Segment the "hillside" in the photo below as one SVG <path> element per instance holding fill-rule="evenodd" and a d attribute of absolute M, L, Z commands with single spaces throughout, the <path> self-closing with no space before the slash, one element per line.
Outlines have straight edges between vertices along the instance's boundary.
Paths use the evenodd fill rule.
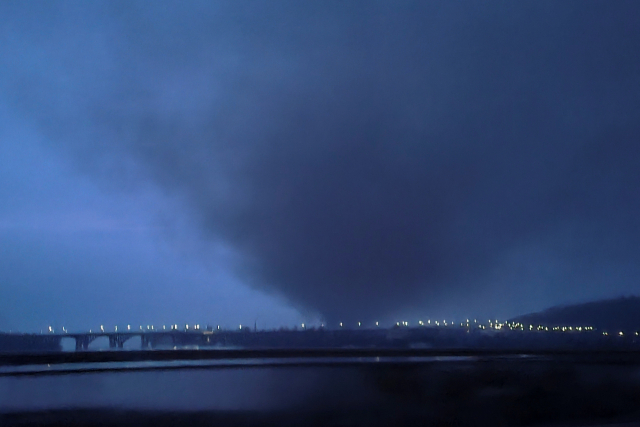
<path fill-rule="evenodd" d="M 640 330 L 640 297 L 633 296 L 613 299 L 596 301 L 580 304 L 564 306 L 556 306 L 540 312 L 526 314 L 509 320 L 526 324 L 553 326 L 592 326 L 599 330 L 606 331 L 623 331 L 627 332 Z"/>

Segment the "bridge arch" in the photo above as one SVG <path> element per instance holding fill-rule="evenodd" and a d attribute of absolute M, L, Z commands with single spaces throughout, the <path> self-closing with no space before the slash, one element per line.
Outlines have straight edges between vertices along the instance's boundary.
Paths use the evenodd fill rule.
<path fill-rule="evenodd" d="M 76 347 L 76 340 L 74 337 L 68 336 L 70 337 L 65 337 L 63 336 L 60 340 L 60 344 L 61 350 L 67 352 L 71 352 L 75 351 Z"/>
<path fill-rule="evenodd" d="M 126 349 L 135 350 L 139 350 L 141 347 L 141 339 L 140 335 L 133 335 L 128 337 L 127 337 L 125 341 L 123 343 L 123 348 Z"/>
<path fill-rule="evenodd" d="M 109 340 L 108 336 L 98 336 L 90 342 L 88 346 L 88 350 L 107 350 L 110 348 L 109 344 Z"/>

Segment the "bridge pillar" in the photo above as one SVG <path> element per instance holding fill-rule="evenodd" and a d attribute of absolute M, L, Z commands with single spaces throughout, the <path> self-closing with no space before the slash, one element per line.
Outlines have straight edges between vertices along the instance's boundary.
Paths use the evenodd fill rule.
<path fill-rule="evenodd" d="M 116 337 L 116 342 L 117 348 L 123 348 L 124 344 L 124 343 L 128 338 L 129 337 L 123 334 L 117 334 Z"/>
<path fill-rule="evenodd" d="M 82 336 L 76 336 L 75 338 L 76 344 L 75 348 L 77 352 L 78 351 L 87 350 L 89 343 L 93 340 L 88 336 L 84 335 Z"/>

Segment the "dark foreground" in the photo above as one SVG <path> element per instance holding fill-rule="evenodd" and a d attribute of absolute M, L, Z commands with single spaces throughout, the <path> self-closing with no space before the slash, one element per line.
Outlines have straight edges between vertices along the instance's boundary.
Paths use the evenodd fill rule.
<path fill-rule="evenodd" d="M 264 413 L 256 412 L 196 412 L 182 413 L 178 412 L 105 410 L 101 409 L 56 411 L 22 414 L 13 414 L 0 418 L 6 426 L 116 426 L 275 426 L 291 427 L 308 426 L 447 426 L 468 425 L 473 426 L 506 425 L 592 426 L 630 427 L 640 425 L 636 418 L 622 417 L 614 419 L 608 417 L 604 419 L 595 418 L 581 422 L 571 420 L 565 423 L 557 422 L 539 424 L 535 421 L 521 423 L 515 420 L 478 419 L 485 414 L 471 414 L 449 417 L 432 417 L 416 411 L 395 412 L 379 408 L 332 411 Z"/>
<path fill-rule="evenodd" d="M 13 376 L 7 372 L 0 379 L 0 425 L 9 427 L 30 425 L 51 426 L 163 426 L 167 425 L 218 426 L 288 426 L 319 425 L 339 426 L 498 425 L 595 425 L 640 423 L 640 365 L 636 353 L 585 355 L 555 354 L 522 357 L 515 354 L 485 354 L 480 357 L 403 357 L 383 359 L 360 358 L 300 359 L 282 360 L 272 364 L 254 360 L 212 366 L 180 365 L 151 366 L 149 370 L 91 371 L 84 369 L 55 374 L 42 371 L 34 374 Z"/>

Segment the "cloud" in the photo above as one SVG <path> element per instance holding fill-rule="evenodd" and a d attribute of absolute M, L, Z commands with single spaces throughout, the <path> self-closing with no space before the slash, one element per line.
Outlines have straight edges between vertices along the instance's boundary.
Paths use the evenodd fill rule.
<path fill-rule="evenodd" d="M 442 303 L 474 305 L 472 299 L 488 281 L 523 260 L 509 255 L 533 244 L 566 269 L 597 268 L 605 272 L 638 262 L 638 172 L 639 58 L 638 6 L 628 3 L 614 9 L 596 4 L 581 5 L 579 13 L 566 4 L 527 2 L 515 4 L 352 2 L 348 4 L 283 2 L 198 4 L 189 9 L 170 4 L 116 3 L 85 6 L 69 11 L 59 4 L 54 14 L 20 9 L 11 16 L 26 14 L 27 18 L 7 35 L 28 33 L 26 40 L 9 42 L 13 58 L 4 88 L 12 103 L 76 160 L 79 168 L 120 189 L 151 180 L 184 202 L 183 211 L 201 225 L 202 238 L 232 247 L 243 259 L 235 273 L 256 288 L 282 294 L 296 306 L 322 314 L 328 319 L 359 320 Z M 579 289 L 592 294 L 603 285 L 587 282 L 579 286 L 565 281 L 539 299 L 549 303 Z M 626 277 L 631 290 L 638 277 Z"/>

